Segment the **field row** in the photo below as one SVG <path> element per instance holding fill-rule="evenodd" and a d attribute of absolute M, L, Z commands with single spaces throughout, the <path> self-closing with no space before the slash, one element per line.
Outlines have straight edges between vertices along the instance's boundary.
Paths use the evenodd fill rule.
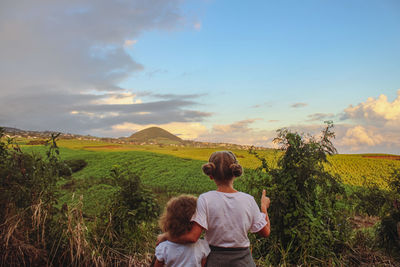
<path fill-rule="evenodd" d="M 131 170 L 141 175 L 145 183 L 157 189 L 170 190 L 182 192 L 184 187 L 187 192 L 201 192 L 203 188 L 209 188 L 213 185 L 201 172 L 201 165 L 208 160 L 211 153 L 225 148 L 202 148 L 147 145 L 143 146 L 135 145 L 125 145 L 97 142 L 74 140 L 60 140 L 59 145 L 63 147 L 62 156 L 66 158 L 83 158 L 89 162 L 88 167 L 77 174 L 78 178 L 91 177 L 104 177 L 115 164 Z M 368 158 L 363 155 L 347 155 L 341 154 L 328 157 L 329 163 L 325 165 L 326 169 L 333 174 L 339 175 L 345 184 L 362 186 L 372 182 L 383 188 L 387 188 L 387 181 L 394 169 L 400 169 L 400 160 L 380 158 Z M 244 150 L 233 150 L 244 168 L 254 169 L 260 166 L 260 161 Z M 280 156 L 282 152 L 275 150 L 260 150 L 259 154 L 266 159 L 269 167 L 276 167 Z M 41 146 L 26 146 L 27 149 L 42 150 Z"/>

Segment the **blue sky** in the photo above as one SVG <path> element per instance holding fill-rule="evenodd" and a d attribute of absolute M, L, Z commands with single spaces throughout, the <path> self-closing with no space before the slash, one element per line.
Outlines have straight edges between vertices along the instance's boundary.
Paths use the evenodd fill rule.
<path fill-rule="evenodd" d="M 314 133 L 322 128 L 324 120 L 333 120 L 336 125 L 337 137 L 335 143 L 341 153 L 372 152 L 399 153 L 400 149 L 400 94 L 400 1 L 392 1 L 329 1 L 325 0 L 283 1 L 198 1 L 160 0 L 144 1 L 104 2 L 81 1 L 77 3 L 61 1 L 50 6 L 40 0 L 37 5 L 7 1 L 0 4 L 6 15 L 0 21 L 0 55 L 3 59 L 0 68 L 7 70 L 0 88 L 12 88 L 2 90 L 4 109 L 0 111 L 0 124 L 28 129 L 47 129 L 106 136 L 123 136 L 149 126 L 160 126 L 187 139 L 273 146 L 271 142 L 277 128 L 286 127 L 301 131 Z M 11 116 L 6 108 L 11 102 L 17 111 Z M 53 109 L 58 110 L 46 120 L 42 118 Z M 40 106 L 39 111 L 29 104 L 36 101 Z M 20 119 L 29 109 L 30 118 Z M 55 106 L 49 101 L 59 101 L 62 105 Z M 22 75 L 18 80 L 12 76 Z"/>

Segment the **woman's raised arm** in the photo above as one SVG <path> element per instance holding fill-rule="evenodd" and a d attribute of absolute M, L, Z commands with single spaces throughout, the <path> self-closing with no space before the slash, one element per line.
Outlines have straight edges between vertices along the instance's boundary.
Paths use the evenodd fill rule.
<path fill-rule="evenodd" d="M 270 234 L 270 222 L 267 210 L 269 208 L 270 204 L 270 200 L 267 196 L 266 198 L 266 190 L 264 189 L 262 193 L 261 202 L 261 213 L 262 211 L 265 215 L 266 213 L 265 221 L 266 219 L 267 223 L 264 228 L 263 228 L 258 232 L 257 232 L 260 236 L 264 237 L 268 237 Z"/>

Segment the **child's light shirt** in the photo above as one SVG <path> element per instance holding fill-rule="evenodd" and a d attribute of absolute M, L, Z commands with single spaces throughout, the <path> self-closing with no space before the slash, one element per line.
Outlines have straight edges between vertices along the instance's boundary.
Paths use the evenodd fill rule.
<path fill-rule="evenodd" d="M 196 222 L 206 230 L 205 238 L 210 245 L 221 247 L 250 247 L 250 242 L 247 235 L 249 231 L 253 233 L 260 231 L 267 223 L 265 219 L 265 214 L 260 212 L 260 209 L 252 196 L 242 192 L 230 193 L 226 193 L 215 191 L 210 191 L 200 195 L 197 201 L 197 208 L 192 220 Z"/>
<path fill-rule="evenodd" d="M 210 252 L 209 244 L 203 239 L 199 239 L 197 242 L 188 244 L 180 244 L 169 241 L 165 241 L 161 243 L 156 247 L 155 252 L 156 257 L 160 262 L 164 262 L 165 266 L 178 267 L 185 267 L 190 266 L 197 267 L 201 267 L 201 260 L 207 257 Z"/>

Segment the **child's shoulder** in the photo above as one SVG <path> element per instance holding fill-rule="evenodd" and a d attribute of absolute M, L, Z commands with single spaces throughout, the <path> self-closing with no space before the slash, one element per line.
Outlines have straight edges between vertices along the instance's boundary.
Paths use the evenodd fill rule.
<path fill-rule="evenodd" d="M 156 246 L 156 254 L 167 254 L 172 252 L 170 251 L 178 251 L 176 250 L 183 251 L 190 251 L 203 250 L 207 250 L 209 249 L 209 245 L 207 241 L 203 239 L 197 239 L 199 240 L 193 243 L 188 243 L 182 244 L 173 242 L 168 240 L 160 243 Z"/>
<path fill-rule="evenodd" d="M 168 251 L 172 249 L 173 250 L 178 248 L 179 247 L 183 247 L 187 245 L 188 244 L 181 244 L 177 243 L 167 240 L 160 243 L 156 246 L 156 251 Z"/>

